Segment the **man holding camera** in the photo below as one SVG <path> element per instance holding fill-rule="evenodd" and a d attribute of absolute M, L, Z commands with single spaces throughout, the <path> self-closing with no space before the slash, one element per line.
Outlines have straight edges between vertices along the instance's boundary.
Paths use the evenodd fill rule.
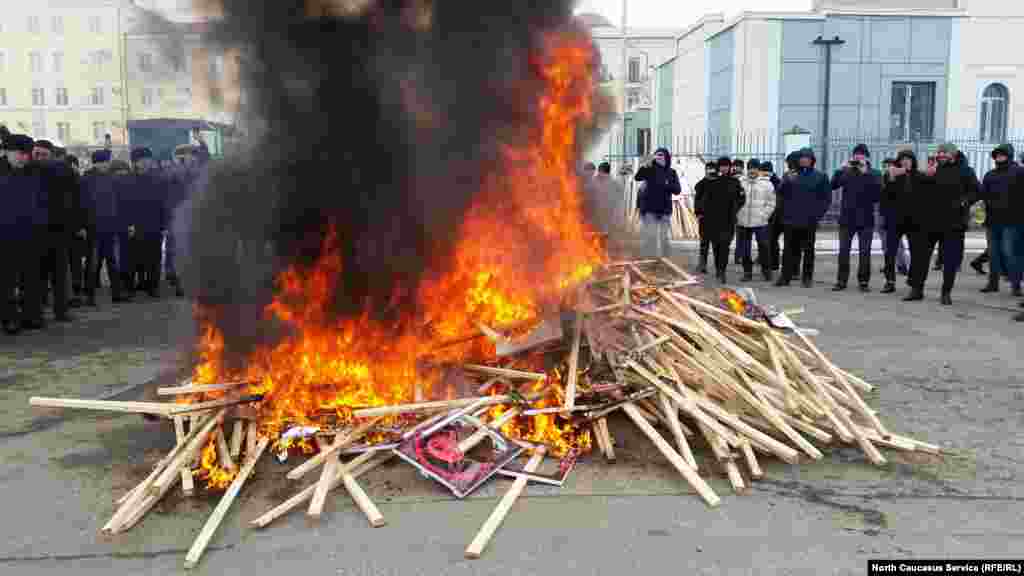
<path fill-rule="evenodd" d="M 669 253 L 669 229 L 672 211 L 672 196 L 681 194 L 681 185 L 677 173 L 671 166 L 671 154 L 666 148 L 660 148 L 655 152 L 653 161 L 639 169 L 635 176 L 635 180 L 644 184 L 644 191 L 638 198 L 638 208 L 647 238 L 646 247 L 649 254 L 655 257 L 667 257 Z"/>
<path fill-rule="evenodd" d="M 857 278 L 861 292 L 870 292 L 871 247 L 874 233 L 875 206 L 881 199 L 881 174 L 869 165 L 870 152 L 866 145 L 859 144 L 853 149 L 851 158 L 846 166 L 834 173 L 831 182 L 831 190 L 842 189 L 839 238 L 841 243 L 838 258 L 838 276 L 833 291 L 841 291 L 846 289 L 850 273 L 850 260 L 853 235 L 858 236 L 859 258 Z"/>

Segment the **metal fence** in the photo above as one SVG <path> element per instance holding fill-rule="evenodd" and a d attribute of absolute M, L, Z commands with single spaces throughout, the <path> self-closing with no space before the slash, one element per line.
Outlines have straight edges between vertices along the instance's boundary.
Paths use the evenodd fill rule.
<path fill-rule="evenodd" d="M 902 150 L 911 149 L 923 165 L 929 155 L 933 155 L 941 143 L 950 142 L 958 147 L 980 178 L 992 168 L 991 151 L 999 144 L 979 139 L 976 130 L 951 130 L 947 132 L 948 138 L 911 142 L 902 142 L 876 136 L 839 135 L 830 137 L 827 142 L 811 135 L 810 147 L 814 150 L 820 169 L 830 173 L 847 162 L 855 146 L 862 143 L 869 148 L 873 165 L 880 169 L 883 159 L 894 158 Z M 754 158 L 772 163 L 777 174 L 785 171 L 785 151 L 781 134 L 764 131 L 732 134 L 708 134 L 677 137 L 673 154 L 677 169 L 690 163 L 712 161 L 722 156 L 745 161 Z M 838 219 L 841 202 L 841 189 L 833 192 L 832 205 L 822 222 L 833 225 Z M 1010 131 L 1015 135 L 1006 142 L 1013 145 L 1019 158 L 1024 149 L 1024 137 L 1018 131 Z M 634 166 L 641 160 L 634 155 L 612 159 Z"/>

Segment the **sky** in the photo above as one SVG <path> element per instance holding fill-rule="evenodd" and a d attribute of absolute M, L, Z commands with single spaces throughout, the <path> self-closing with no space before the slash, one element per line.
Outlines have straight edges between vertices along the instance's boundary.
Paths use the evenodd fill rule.
<path fill-rule="evenodd" d="M 677 28 L 682 29 L 692 24 L 705 14 L 717 12 L 725 12 L 727 18 L 743 11 L 769 12 L 774 11 L 809 11 L 813 0 L 628 0 L 627 26 L 632 27 Z M 579 0 L 577 4 L 577 12 L 595 12 L 608 18 L 615 26 L 619 26 L 621 21 L 622 0 Z"/>

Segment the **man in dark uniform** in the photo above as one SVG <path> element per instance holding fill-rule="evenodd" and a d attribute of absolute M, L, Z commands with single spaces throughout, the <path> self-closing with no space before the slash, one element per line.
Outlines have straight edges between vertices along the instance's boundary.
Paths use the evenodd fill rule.
<path fill-rule="evenodd" d="M 105 266 L 110 281 L 112 302 L 119 303 L 127 301 L 121 294 L 121 279 L 119 262 L 116 257 L 115 246 L 118 235 L 122 228 L 119 215 L 118 187 L 115 182 L 115 177 L 110 174 L 111 154 L 109 150 L 96 150 L 92 155 L 93 165 L 83 178 L 83 203 L 88 214 L 88 220 L 92 227 L 92 255 L 90 259 L 85 288 L 87 300 L 92 307 L 96 305 L 95 296 L 96 290 L 100 283 L 100 269 Z"/>
<path fill-rule="evenodd" d="M 0 188 L 3 193 L 6 214 L 0 234 L 3 263 L 0 275 L 0 312 L 5 330 L 12 334 L 21 329 L 40 329 L 44 327 L 42 312 L 42 290 L 40 264 L 46 251 L 46 241 L 49 237 L 47 208 L 41 171 L 38 163 L 31 160 L 35 142 L 26 135 L 9 135 L 5 144 L 6 156 L 4 181 Z M 22 303 L 20 314 L 13 298 L 14 288 L 21 284 Z"/>
<path fill-rule="evenodd" d="M 700 241 L 699 250 L 699 263 L 698 272 L 701 274 L 707 274 L 707 266 L 710 243 L 710 239 L 707 234 L 705 229 L 704 212 L 704 201 L 708 193 L 707 189 L 713 181 L 718 178 L 718 164 L 711 162 L 707 162 L 705 166 L 705 177 L 695 185 L 694 206 L 694 214 L 698 220 Z"/>
<path fill-rule="evenodd" d="M 819 221 L 827 211 L 831 202 L 831 192 L 828 177 L 815 169 L 816 160 L 812 148 L 802 148 L 798 155 L 798 172 L 784 178 L 780 191 L 781 199 L 784 206 L 783 223 L 785 227 L 784 238 L 785 248 L 783 258 L 783 271 L 774 286 L 787 286 L 799 272 L 802 286 L 809 288 L 813 283 L 816 232 Z"/>
<path fill-rule="evenodd" d="M 133 234 L 130 259 L 133 273 L 138 275 L 138 286 L 145 290 L 151 297 L 158 298 L 160 290 L 160 272 L 162 233 L 166 223 L 167 183 L 153 167 L 152 152 L 147 148 L 136 148 L 131 155 L 133 170 L 131 192 L 133 196 L 131 203 L 135 208 L 130 215 Z"/>
<path fill-rule="evenodd" d="M 727 282 L 728 251 L 736 230 L 738 213 L 746 201 L 740 180 L 727 176 L 721 176 L 705 185 L 702 206 L 705 234 L 708 239 L 714 256 L 716 279 L 723 284 Z M 732 164 L 729 158 L 723 157 L 718 160 L 719 173 L 728 173 Z"/>

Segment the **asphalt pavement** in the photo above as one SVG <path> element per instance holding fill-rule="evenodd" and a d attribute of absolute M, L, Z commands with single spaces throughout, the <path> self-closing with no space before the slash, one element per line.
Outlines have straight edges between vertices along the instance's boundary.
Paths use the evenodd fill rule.
<path fill-rule="evenodd" d="M 292 465 L 265 459 L 216 534 L 196 574 L 425 574 L 645 574 L 671 571 L 686 574 L 865 574 L 868 558 L 1020 557 L 1024 540 L 1024 437 L 1020 432 L 1024 419 L 1024 357 L 1019 353 L 1024 324 L 1010 321 L 1018 303 L 1005 292 L 990 297 L 977 293 L 984 280 L 972 272 L 960 276 L 952 308 L 938 304 L 939 273 L 931 273 L 925 302 L 901 303 L 899 296 L 878 294 L 880 258 L 875 257 L 872 293 L 832 293 L 834 257 L 821 255 L 813 288 L 774 288 L 763 282 L 752 283 L 761 301 L 783 308 L 804 308 L 795 321 L 820 331 L 818 345 L 838 364 L 878 386 L 867 400 L 893 430 L 941 445 L 949 452 L 944 458 L 884 451 L 891 463 L 876 469 L 854 448 L 831 448 L 823 461 L 794 466 L 764 461 L 766 476 L 745 493 L 735 496 L 702 447 L 697 455 L 723 503 L 709 510 L 626 419 L 610 422 L 620 460 L 610 465 L 596 460 L 580 465 L 563 488 L 529 485 L 479 561 L 464 560 L 463 551 L 510 483 L 497 479 L 465 501 L 458 501 L 404 465 L 393 463 L 364 476 L 363 484 L 389 523 L 373 530 L 342 490 L 331 494 L 322 521 L 311 525 L 300 510 L 259 531 L 247 527 L 248 522 L 304 485 L 281 478 Z M 115 508 L 113 501 L 145 476 L 150 465 L 174 444 L 168 425 L 147 423 L 137 416 L 30 409 L 27 398 L 34 395 L 132 398 L 146 396 L 156 384 L 176 382 L 186 371 L 192 328 L 189 303 L 181 300 L 140 301 L 111 308 L 105 297 L 106 308 L 80 311 L 80 322 L 0 340 L 0 489 L 5 496 L 0 533 L 0 574 L 179 574 L 186 552 L 217 500 L 216 494 L 184 499 L 176 490 L 133 531 L 109 539 L 98 532 Z M 676 258 L 686 266 L 688 254 L 681 250 Z"/>

